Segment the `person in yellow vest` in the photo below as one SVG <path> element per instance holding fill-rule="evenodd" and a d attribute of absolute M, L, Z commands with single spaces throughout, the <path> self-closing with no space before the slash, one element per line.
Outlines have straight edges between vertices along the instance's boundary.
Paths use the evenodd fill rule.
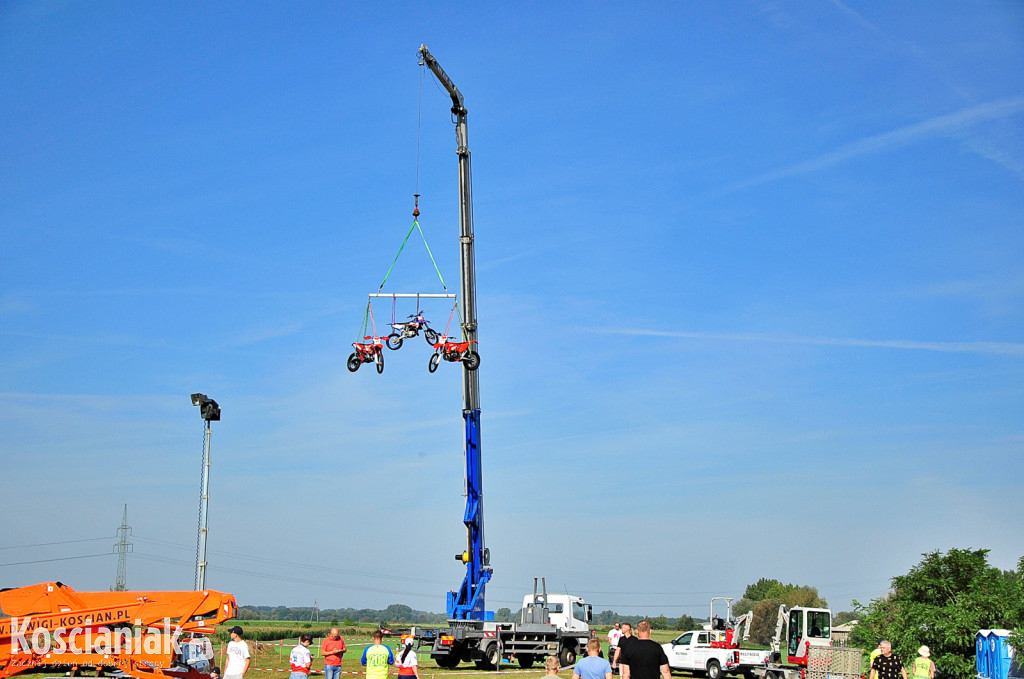
<path fill-rule="evenodd" d="M 912 675 L 914 679 L 934 679 L 935 675 L 935 666 L 934 662 L 930 660 L 930 649 L 925 644 L 918 649 L 918 656 L 914 661 L 912 665 Z"/>
<path fill-rule="evenodd" d="M 870 652 L 869 657 L 869 662 L 868 667 L 870 668 L 874 660 L 881 654 L 881 650 L 882 640 L 880 640 L 877 645 L 875 649 Z"/>

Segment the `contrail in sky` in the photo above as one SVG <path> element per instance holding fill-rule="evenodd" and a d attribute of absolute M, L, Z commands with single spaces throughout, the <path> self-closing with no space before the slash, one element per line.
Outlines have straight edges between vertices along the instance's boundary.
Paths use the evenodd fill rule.
<path fill-rule="evenodd" d="M 853 338 L 809 337 L 755 333 L 723 333 L 630 329 L 612 330 L 601 330 L 606 333 L 636 336 L 669 337 L 688 339 L 700 339 L 806 345 L 883 348 L 961 353 L 995 354 L 1017 356 L 1024 356 L 1024 344 L 1018 343 L 983 342 L 945 342 L 902 340 L 872 340 Z"/>
<path fill-rule="evenodd" d="M 769 172 L 732 186 L 727 192 L 758 185 L 784 178 L 820 170 L 852 158 L 908 144 L 922 138 L 945 132 L 968 127 L 984 121 L 1002 118 L 1024 111 L 1024 94 L 974 106 L 950 114 L 934 117 L 927 120 L 853 142 L 834 151 L 796 164 Z"/>

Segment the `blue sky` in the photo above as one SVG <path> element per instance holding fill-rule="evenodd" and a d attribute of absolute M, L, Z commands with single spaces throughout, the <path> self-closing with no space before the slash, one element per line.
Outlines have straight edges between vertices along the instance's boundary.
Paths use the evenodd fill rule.
<path fill-rule="evenodd" d="M 587 597 L 600 610 L 702 614 L 711 595 L 737 595 L 760 576 L 817 586 L 836 610 L 884 594 L 889 580 L 935 548 L 989 548 L 994 565 L 1013 568 L 1024 544 L 1024 9 L 1016 2 L 858 3 L 779 1 L 726 3 L 127 3 L 5 2 L 0 13 L 0 439 L 7 518 L 0 536 L 0 586 L 59 579 L 81 590 L 108 588 L 114 578 L 113 533 L 126 502 L 136 539 L 127 584 L 139 590 L 191 587 L 203 425 L 188 395 L 202 390 L 223 405 L 223 421 L 214 424 L 209 586 L 234 593 L 243 603 L 383 607 L 395 601 L 438 612 L 463 573 L 452 557 L 463 545 L 461 380 L 453 364 L 428 375 L 422 340 L 387 355 L 385 374 L 344 369 L 366 307 L 409 226 L 413 192 L 422 192 L 420 221 L 450 288 L 458 288 L 456 155 L 449 100 L 428 74 L 422 81 L 415 50 L 425 42 L 466 96 L 473 163 L 478 274 L 486 532 L 495 570 L 489 604 L 513 607 L 535 575 Z M 437 293 L 439 286 L 422 245 L 411 240 L 385 290 Z M 436 328 L 448 320 L 443 302 L 423 305 Z M 375 306 L 378 330 L 391 319 L 390 303 Z"/>

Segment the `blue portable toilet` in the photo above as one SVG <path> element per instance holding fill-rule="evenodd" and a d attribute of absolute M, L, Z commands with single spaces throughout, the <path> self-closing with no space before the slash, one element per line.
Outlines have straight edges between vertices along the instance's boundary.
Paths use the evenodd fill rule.
<path fill-rule="evenodd" d="M 1013 649 L 1008 643 L 1009 631 L 1004 629 L 982 630 L 976 634 L 976 667 L 979 678 L 986 679 L 1010 679 L 1010 669 L 1014 654 Z"/>

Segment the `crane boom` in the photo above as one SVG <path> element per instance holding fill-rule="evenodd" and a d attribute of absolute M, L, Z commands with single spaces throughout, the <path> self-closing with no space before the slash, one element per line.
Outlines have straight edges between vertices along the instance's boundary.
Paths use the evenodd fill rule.
<path fill-rule="evenodd" d="M 447 599 L 447 612 L 450 619 L 491 619 L 493 614 L 484 610 L 484 590 L 492 572 L 484 539 L 480 429 L 480 403 L 478 370 L 462 370 L 465 430 L 465 465 L 466 505 L 464 520 L 467 530 L 467 547 L 465 552 L 456 555 L 456 559 L 466 564 L 467 572 L 459 591 L 449 591 Z M 478 341 L 471 163 L 467 130 L 467 112 L 462 94 L 424 44 L 419 49 L 420 61 L 429 68 L 448 92 L 453 102 L 452 111 L 456 132 L 458 163 L 460 247 L 460 273 L 463 341 Z"/>

